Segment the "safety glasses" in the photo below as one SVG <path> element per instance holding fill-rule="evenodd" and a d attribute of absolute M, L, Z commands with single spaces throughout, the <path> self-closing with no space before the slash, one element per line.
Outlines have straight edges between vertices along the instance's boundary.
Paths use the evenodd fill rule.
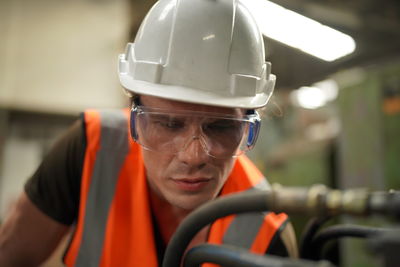
<path fill-rule="evenodd" d="M 132 106 L 130 124 L 132 138 L 145 149 L 152 151 L 171 154 L 175 154 L 185 150 L 194 142 L 199 142 L 206 153 L 210 156 L 217 158 L 227 158 L 236 157 L 252 149 L 257 139 L 261 121 L 259 115 L 256 111 L 251 111 L 251 114 L 239 115 L 222 114 L 214 113 L 191 111 L 174 111 L 156 108 L 151 108 L 139 105 L 140 106 Z"/>

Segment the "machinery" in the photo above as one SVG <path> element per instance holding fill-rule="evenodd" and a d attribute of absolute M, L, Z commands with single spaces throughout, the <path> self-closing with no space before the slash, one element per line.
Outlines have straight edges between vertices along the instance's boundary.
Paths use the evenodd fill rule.
<path fill-rule="evenodd" d="M 343 237 L 351 237 L 366 238 L 371 251 L 382 258 L 384 266 L 389 267 L 398 266 L 400 259 L 400 228 L 377 228 L 354 225 L 336 225 L 320 230 L 321 226 L 330 218 L 339 215 L 368 216 L 375 215 L 391 217 L 398 223 L 400 219 L 400 191 L 376 192 L 369 192 L 363 189 L 343 190 L 333 190 L 321 185 L 316 185 L 309 188 L 286 188 L 275 184 L 270 191 L 245 192 L 217 199 L 202 206 L 188 216 L 177 230 L 167 248 L 162 267 L 180 266 L 181 261 L 184 267 L 199 266 L 203 263 L 214 263 L 219 265 L 237 267 L 248 266 L 334 266 L 330 262 L 323 260 L 321 249 L 327 241 Z M 312 218 L 304 230 L 300 242 L 300 259 L 291 259 L 266 255 L 256 255 L 239 248 L 230 246 L 205 244 L 193 248 L 186 253 L 183 259 L 184 251 L 191 240 L 198 231 L 215 220 L 222 217 L 236 213 L 243 213 L 253 211 L 265 211 L 284 212 L 289 214 L 309 214 Z"/>

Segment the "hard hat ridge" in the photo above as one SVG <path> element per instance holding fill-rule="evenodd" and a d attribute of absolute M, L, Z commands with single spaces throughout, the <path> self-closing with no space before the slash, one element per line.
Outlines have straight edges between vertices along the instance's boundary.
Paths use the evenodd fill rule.
<path fill-rule="evenodd" d="M 270 73 L 270 64 L 266 62 L 262 36 L 254 20 L 249 12 L 241 2 L 236 0 L 160 0 L 153 7 L 145 18 L 140 28 L 134 44 L 128 44 L 126 54 L 120 55 L 119 64 L 119 75 L 121 83 L 126 90 L 138 94 L 152 95 L 174 100 L 218 106 L 252 108 L 262 107 L 266 104 L 272 93 L 276 77 Z"/>

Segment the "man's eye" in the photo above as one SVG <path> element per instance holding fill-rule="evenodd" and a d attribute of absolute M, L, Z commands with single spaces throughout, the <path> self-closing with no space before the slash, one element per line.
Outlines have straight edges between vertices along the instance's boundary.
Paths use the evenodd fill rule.
<path fill-rule="evenodd" d="M 207 130 L 216 131 L 228 131 L 235 130 L 239 128 L 240 128 L 240 123 L 233 121 L 223 120 L 219 120 L 214 122 L 206 124 L 204 128 Z"/>
<path fill-rule="evenodd" d="M 176 130 L 180 129 L 184 127 L 184 123 L 180 121 L 170 120 L 158 120 L 160 121 L 156 121 L 156 125 L 157 124 L 162 127 L 167 129 Z"/>

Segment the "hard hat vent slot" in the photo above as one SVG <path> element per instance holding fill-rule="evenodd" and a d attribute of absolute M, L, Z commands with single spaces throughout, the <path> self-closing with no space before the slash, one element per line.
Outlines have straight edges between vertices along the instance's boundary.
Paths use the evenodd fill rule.
<path fill-rule="evenodd" d="M 232 95 L 249 96 L 253 96 L 256 94 L 257 84 L 257 78 L 249 76 L 244 75 L 234 74 L 231 79 L 231 93 Z"/>
<path fill-rule="evenodd" d="M 158 63 L 146 62 L 135 62 L 134 72 L 133 77 L 136 79 L 153 83 L 160 83 L 162 70 L 163 66 L 162 65 Z"/>

